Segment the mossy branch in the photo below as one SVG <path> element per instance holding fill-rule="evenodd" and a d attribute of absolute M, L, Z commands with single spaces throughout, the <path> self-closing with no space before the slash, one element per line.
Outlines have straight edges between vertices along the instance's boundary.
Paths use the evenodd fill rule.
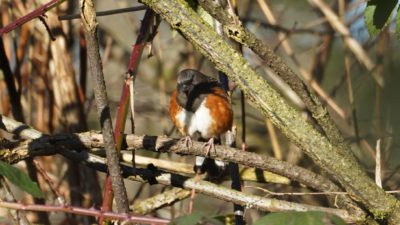
<path fill-rule="evenodd" d="M 292 107 L 287 103 L 285 99 L 264 80 L 260 75 L 255 72 L 244 58 L 224 41 L 206 22 L 201 19 L 184 0 L 167 0 L 163 1 L 147 0 L 141 1 L 150 7 L 197 48 L 201 53 L 214 63 L 217 69 L 223 72 L 242 89 L 250 103 L 266 116 L 294 143 L 313 159 L 315 163 L 323 169 L 343 186 L 353 199 L 361 203 L 378 219 L 390 219 L 392 224 L 400 224 L 400 208 L 399 201 L 392 196 L 386 193 L 369 178 L 352 155 L 346 154 L 337 146 L 332 145 L 329 140 L 311 125 Z"/>

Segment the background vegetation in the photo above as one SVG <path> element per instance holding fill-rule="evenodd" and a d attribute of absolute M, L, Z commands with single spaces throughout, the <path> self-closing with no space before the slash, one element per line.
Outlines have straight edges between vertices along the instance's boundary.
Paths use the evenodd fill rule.
<path fill-rule="evenodd" d="M 396 98 L 400 96 L 399 59 L 398 31 L 400 18 L 396 13 L 399 2 L 359 1 L 289 1 L 242 0 L 229 2 L 228 7 L 235 11 L 245 27 L 282 59 L 310 88 L 325 106 L 365 173 L 386 191 L 394 191 L 393 196 L 398 198 L 400 158 L 400 106 Z M 81 9 L 78 1 L 50 1 L 45 10 L 37 10 L 48 1 L 0 0 L 1 47 L 0 58 L 0 110 L 2 115 L 26 124 L 45 134 L 74 133 L 101 129 L 96 107 L 94 72 L 90 59 L 89 33 L 79 16 Z M 151 15 L 145 7 L 129 12 L 97 17 L 98 27 L 97 34 L 112 120 L 117 135 L 121 126 L 127 134 L 179 137 L 168 117 L 168 97 L 175 87 L 177 73 L 184 68 L 194 68 L 212 76 L 219 76 L 214 63 L 222 67 L 203 51 L 185 32 L 169 21 L 167 13 L 160 13 L 152 1 L 142 1 L 157 13 Z M 19 149 L 23 139 L 36 139 L 40 136 L 28 136 L 0 125 L 8 132 L 1 132 L 3 140 L 0 151 L 1 201 L 18 203 L 13 207 L 0 204 L 1 223 L 85 224 L 96 222 L 96 218 L 108 217 L 98 210 L 105 204 L 103 193 L 107 185 L 105 173 L 81 163 L 66 154 L 34 157 L 28 152 L 23 161 L 12 159 L 8 153 Z M 233 204 L 218 198 L 218 194 L 201 191 L 192 199 L 189 192 L 181 193 L 170 185 L 152 184 L 124 179 L 130 207 L 136 215 L 145 214 L 152 216 L 148 222 L 136 218 L 120 217 L 141 223 L 165 223 L 168 219 L 181 224 L 212 223 L 233 223 Z M 235 88 L 232 83 L 232 104 L 234 108 L 237 148 L 285 161 L 321 175 L 339 186 L 341 192 L 348 191 L 347 186 L 320 164 L 294 140 L 288 139 L 286 131 L 269 115 L 244 101 L 240 86 Z M 338 205 L 329 197 L 344 195 L 327 190 L 322 194 L 314 194 L 322 191 L 300 181 L 251 170 L 245 170 L 240 166 L 243 181 L 242 191 L 247 194 L 303 204 L 289 209 L 300 211 L 316 211 L 309 205 L 344 209 L 348 211 L 333 211 L 339 217 L 349 212 L 350 217 L 342 216 L 344 221 L 371 224 L 383 223 L 396 224 L 397 219 L 390 219 L 391 212 L 384 211 L 381 217 L 363 201 L 351 196 L 354 206 L 363 213 L 354 216 L 347 206 Z M 244 57 L 254 70 L 265 79 L 315 128 L 326 136 L 312 111 L 257 51 L 248 46 L 242 48 Z M 193 177 L 191 166 L 194 156 L 150 152 L 142 149 L 136 149 L 136 167 L 149 169 L 150 161 L 163 171 Z M 298 224 L 341 224 L 345 222 L 327 214 L 312 213 L 300 215 L 292 212 L 276 214 L 262 219 L 257 224 L 290 224 L 290 218 L 295 218 Z M 131 1 L 120 0 L 116 1 L 93 1 L 97 11 L 137 7 L 143 4 Z M 253 202 L 245 202 L 245 221 L 251 225 L 271 211 L 286 211 L 282 208 L 257 210 L 252 207 Z M 137 204 L 164 193 L 168 190 L 166 195 L 177 196 L 171 200 L 154 200 L 168 205 L 156 207 L 148 203 L 151 209 L 140 214 Z M 206 13 L 207 9 L 190 1 L 197 14 L 218 30 L 215 19 Z M 122 112 L 130 114 L 131 103 L 123 98 L 129 95 L 129 80 L 134 78 L 134 122 Z M 117 149 L 124 150 L 122 157 L 130 163 L 131 151 L 115 137 Z M 34 184 L 3 162 L 14 163 L 16 167 L 28 174 L 38 185 Z M 36 13 L 30 21 L 23 24 L 20 18 L 36 9 Z M 36 213 L 23 210 L 25 205 L 44 206 L 45 210 L 33 209 Z M 218 186 L 230 188 L 230 177 L 226 176 L 222 181 L 217 182 Z M 84 211 L 79 213 L 51 206 L 71 206 Z M 106 157 L 102 147 L 90 150 L 91 154 Z M 118 201 L 114 206 L 116 214 L 124 212 L 118 209 Z M 241 79 L 227 73 L 230 80 Z M 134 48 L 143 51 L 135 55 Z M 188 190 L 195 187 L 182 185 Z M 11 24 L 12 30 L 6 30 L 7 26 Z M 153 158 L 164 160 L 156 163 Z M 201 190 L 203 184 L 194 188 Z M 193 212 L 188 211 L 193 204 Z"/>

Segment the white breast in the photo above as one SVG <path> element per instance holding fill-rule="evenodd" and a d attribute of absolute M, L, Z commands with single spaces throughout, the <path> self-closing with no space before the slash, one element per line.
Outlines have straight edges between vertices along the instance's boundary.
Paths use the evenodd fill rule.
<path fill-rule="evenodd" d="M 194 113 L 184 110 L 177 114 L 176 119 L 182 124 L 188 124 L 185 130 L 187 130 L 188 135 L 192 135 L 197 132 L 199 132 L 203 138 L 210 138 L 212 137 L 210 133 L 209 134 L 209 129 L 212 123 L 212 119 L 210 115 L 210 110 L 204 106 L 204 101 L 203 101 L 195 113 Z"/>

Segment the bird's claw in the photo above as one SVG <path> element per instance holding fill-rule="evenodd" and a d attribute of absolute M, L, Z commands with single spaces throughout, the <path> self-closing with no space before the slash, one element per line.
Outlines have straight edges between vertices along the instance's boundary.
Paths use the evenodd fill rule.
<path fill-rule="evenodd" d="M 189 136 L 185 136 L 185 137 L 181 139 L 184 143 L 187 148 L 191 148 L 193 146 L 193 142 L 191 137 Z"/>
<path fill-rule="evenodd" d="M 204 144 L 203 147 L 206 148 L 206 155 L 207 157 L 210 153 L 211 148 L 214 152 L 216 151 L 214 143 L 214 138 L 210 138 L 209 141 Z"/>

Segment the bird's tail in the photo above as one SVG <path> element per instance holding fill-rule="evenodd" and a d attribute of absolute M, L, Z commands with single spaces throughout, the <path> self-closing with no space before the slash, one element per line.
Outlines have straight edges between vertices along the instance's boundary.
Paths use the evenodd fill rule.
<path fill-rule="evenodd" d="M 196 156 L 195 168 L 195 172 L 198 173 L 207 173 L 207 178 L 211 180 L 217 180 L 227 173 L 227 168 L 228 164 L 222 161 L 203 157 L 199 156 Z"/>

